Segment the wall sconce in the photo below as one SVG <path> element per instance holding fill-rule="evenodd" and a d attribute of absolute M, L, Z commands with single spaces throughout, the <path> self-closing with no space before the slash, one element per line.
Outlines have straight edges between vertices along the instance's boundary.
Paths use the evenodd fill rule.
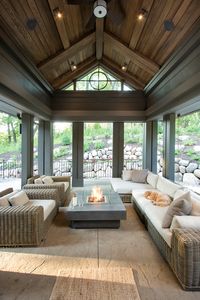
<path fill-rule="evenodd" d="M 127 67 L 128 67 L 126 63 L 124 65 L 123 64 L 121 68 L 122 70 L 122 71 L 126 72 L 127 71 Z"/>
<path fill-rule="evenodd" d="M 141 21 L 145 18 L 147 17 L 147 13 L 149 13 L 144 9 L 142 7 L 138 13 L 138 16 L 137 17 L 139 21 Z"/>
<path fill-rule="evenodd" d="M 77 69 L 77 65 L 73 62 L 71 62 L 71 70 L 74 71 Z"/>
<path fill-rule="evenodd" d="M 60 8 L 56 7 L 57 8 L 53 9 L 53 13 L 55 18 L 60 19 L 64 18 L 63 17 L 63 12 L 58 9 Z"/>

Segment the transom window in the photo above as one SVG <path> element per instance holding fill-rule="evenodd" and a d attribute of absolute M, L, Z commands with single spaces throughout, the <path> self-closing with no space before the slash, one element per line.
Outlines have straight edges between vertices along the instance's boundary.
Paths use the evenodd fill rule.
<path fill-rule="evenodd" d="M 69 91 L 73 90 L 82 91 L 103 91 L 101 90 L 108 91 L 130 91 L 134 90 L 133 88 L 126 84 L 121 80 L 115 77 L 100 67 L 97 67 L 96 69 L 87 74 L 82 77 L 77 79 L 63 89 Z"/>

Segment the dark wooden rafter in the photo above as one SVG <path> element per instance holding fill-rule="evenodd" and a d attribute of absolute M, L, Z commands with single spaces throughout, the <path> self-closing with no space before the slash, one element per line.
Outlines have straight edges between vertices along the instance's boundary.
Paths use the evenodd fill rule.
<path fill-rule="evenodd" d="M 159 70 L 159 65 L 158 65 L 154 62 L 148 58 L 142 55 L 136 51 L 132 50 L 121 42 L 111 35 L 107 33 L 104 33 L 104 42 L 107 43 L 107 47 L 109 45 L 113 48 L 120 53 L 123 53 L 124 56 L 129 58 L 133 63 L 145 71 L 153 75 Z"/>
<path fill-rule="evenodd" d="M 89 45 L 94 44 L 95 42 L 95 33 L 91 33 L 76 43 L 74 44 L 69 48 L 63 51 L 54 57 L 51 58 L 45 62 L 42 63 L 38 65 L 38 68 L 41 70 L 39 71 L 47 72 L 59 64 L 63 63 L 64 62 L 68 59 L 76 54 Z"/>
<path fill-rule="evenodd" d="M 52 14 L 55 21 L 56 26 L 61 40 L 63 45 L 63 48 L 66 49 L 70 47 L 70 43 L 67 32 L 64 20 L 64 18 L 58 19 L 55 15 L 54 9 L 55 10 L 57 8 L 61 10 L 61 13 L 64 10 L 63 3 L 60 2 L 59 0 L 48 0 L 48 1 Z M 61 3 L 62 4 L 62 8 L 61 5 Z"/>
<path fill-rule="evenodd" d="M 129 44 L 129 49 L 130 47 L 133 51 L 135 49 L 137 44 L 139 40 L 145 25 L 147 20 L 147 18 L 144 18 L 143 20 L 136 22 L 134 27 L 133 30 L 131 38 Z M 154 0 L 143 0 L 142 7 L 142 9 L 145 9 L 147 13 L 147 15 L 150 11 L 153 4 Z"/>
<path fill-rule="evenodd" d="M 77 69 L 72 72 L 73 71 L 70 71 L 60 76 L 53 81 L 52 86 L 56 89 L 60 89 L 62 88 L 77 78 L 93 68 L 98 65 L 98 62 L 95 57 L 92 57 L 86 60 L 82 63 L 78 65 Z"/>
<path fill-rule="evenodd" d="M 123 72 L 120 66 L 116 64 L 116 63 L 105 57 L 104 56 L 101 62 L 102 66 L 104 67 L 109 71 L 121 79 L 130 84 L 137 90 L 143 90 L 145 84 L 138 79 L 134 76 L 131 74 L 127 72 Z"/>
<path fill-rule="evenodd" d="M 103 37 L 104 29 L 104 18 L 96 18 L 96 56 L 97 60 L 101 60 L 103 53 L 103 43 L 104 35 Z"/>

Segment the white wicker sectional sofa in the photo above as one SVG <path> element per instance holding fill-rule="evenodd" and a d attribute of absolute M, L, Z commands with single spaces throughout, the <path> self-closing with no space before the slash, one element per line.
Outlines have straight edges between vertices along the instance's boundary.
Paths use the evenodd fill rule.
<path fill-rule="evenodd" d="M 132 201 L 135 209 L 144 223 L 161 253 L 167 261 L 176 275 L 183 288 L 189 290 L 200 290 L 200 196 L 190 191 L 190 193 L 192 204 L 192 210 L 190 215 L 178 216 L 174 216 L 172 223 L 170 228 L 163 228 L 162 223 L 168 207 L 162 207 L 153 205 L 151 201 L 147 200 L 144 196 L 144 192 L 149 190 L 162 192 L 169 195 L 172 200 L 186 193 L 181 186 L 174 183 L 158 175 L 148 172 L 146 183 L 137 183 L 130 181 L 126 181 L 119 178 L 113 178 L 110 180 L 114 190 L 121 194 L 132 194 Z"/>

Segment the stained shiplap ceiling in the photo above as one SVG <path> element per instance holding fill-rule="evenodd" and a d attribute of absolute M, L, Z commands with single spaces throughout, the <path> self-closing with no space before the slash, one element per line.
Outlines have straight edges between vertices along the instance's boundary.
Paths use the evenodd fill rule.
<path fill-rule="evenodd" d="M 143 89 L 160 68 L 195 27 L 199 26 L 200 16 L 200 0 L 194 0 L 110 0 L 108 4 L 109 11 L 115 11 L 118 7 L 117 2 L 120 2 L 126 17 L 119 25 L 110 18 L 99 19 L 89 28 L 86 24 L 92 13 L 92 5 L 69 5 L 66 0 L 0 0 L 0 26 L 4 32 L 8 33 L 10 37 L 20 50 L 26 56 L 37 66 L 39 70 L 55 89 L 60 88 L 99 63 L 103 65 L 130 83 L 137 89 Z M 145 9 L 147 13 L 143 21 L 138 21 L 137 16 L 140 9 Z M 168 32 L 163 24 L 167 20 L 173 21 L 173 30 Z M 54 11 L 56 7 L 64 14 L 62 19 L 56 18 Z M 124 74 L 120 67 L 126 63 L 128 70 Z M 71 66 L 72 62 L 77 65 L 77 71 L 72 71 Z"/>

